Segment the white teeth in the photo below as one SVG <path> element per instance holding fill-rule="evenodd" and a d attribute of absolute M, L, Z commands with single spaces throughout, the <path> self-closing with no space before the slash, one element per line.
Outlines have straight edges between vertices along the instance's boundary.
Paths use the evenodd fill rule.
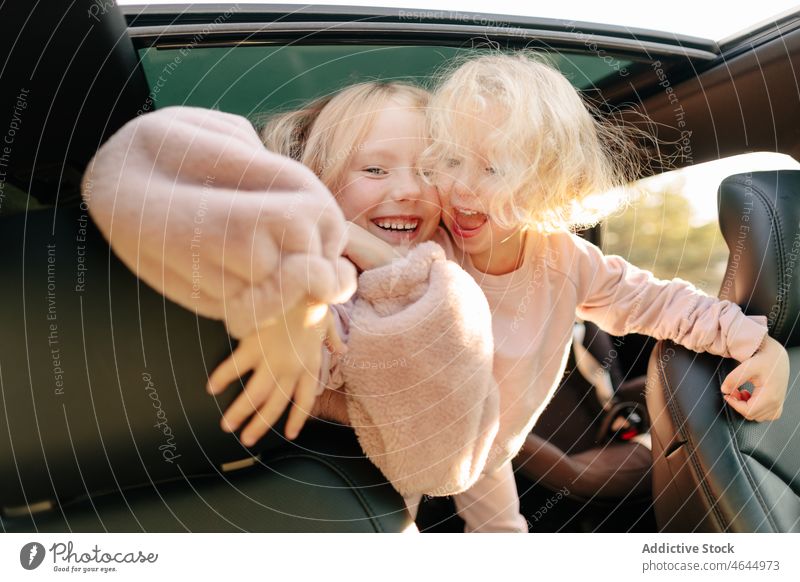
<path fill-rule="evenodd" d="M 462 209 L 458 208 L 456 210 L 460 213 L 466 216 L 470 216 L 478 214 L 478 211 Z"/>
<path fill-rule="evenodd" d="M 412 221 L 392 221 L 384 220 L 382 221 L 376 221 L 376 223 L 379 227 L 387 230 L 404 231 L 412 231 L 416 229 L 418 225 L 419 221 L 418 220 Z"/>

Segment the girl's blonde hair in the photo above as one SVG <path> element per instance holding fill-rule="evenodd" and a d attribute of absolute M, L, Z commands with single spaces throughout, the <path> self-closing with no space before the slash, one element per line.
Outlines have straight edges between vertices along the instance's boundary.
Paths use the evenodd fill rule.
<path fill-rule="evenodd" d="M 301 162 L 311 169 L 335 194 L 339 187 L 340 179 L 353 154 L 357 152 L 370 129 L 377 113 L 392 102 L 400 107 L 418 109 L 423 115 L 431 94 L 424 89 L 408 84 L 396 82 L 364 82 L 349 86 L 334 94 L 318 98 L 300 109 L 277 115 L 269 119 L 261 132 L 262 139 L 267 149 L 290 157 Z"/>
<path fill-rule="evenodd" d="M 441 160 L 463 157 L 465 147 L 478 147 L 495 173 L 499 192 L 488 202 L 490 216 L 502 226 L 530 228 L 543 231 L 590 226 L 616 210 L 624 200 L 620 189 L 603 196 L 595 196 L 623 185 L 639 174 L 639 160 L 630 139 L 633 135 L 628 127 L 602 119 L 560 72 L 537 56 L 522 52 L 515 54 L 494 54 L 467 60 L 449 72 L 434 93 L 429 105 L 427 121 L 432 143 L 425 152 L 426 164 L 446 172 Z"/>

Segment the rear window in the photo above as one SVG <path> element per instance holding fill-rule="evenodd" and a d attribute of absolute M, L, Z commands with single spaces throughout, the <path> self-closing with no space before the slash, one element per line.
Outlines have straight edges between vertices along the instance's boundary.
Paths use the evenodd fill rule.
<path fill-rule="evenodd" d="M 718 227 L 717 190 L 723 179 L 731 175 L 752 171 L 787 169 L 800 169 L 800 163 L 787 155 L 772 153 L 749 153 L 700 164 L 641 180 L 631 185 L 635 200 L 626 210 L 607 220 L 603 225 L 602 244 L 605 253 L 620 255 L 636 266 L 652 271 L 658 278 L 667 279 L 678 277 L 689 281 L 710 295 L 716 296 L 722 283 L 727 263 L 728 249 Z"/>
<path fill-rule="evenodd" d="M 140 50 L 140 56 L 151 91 L 152 108 L 174 105 L 187 105 L 213 108 L 250 117 L 255 114 L 291 108 L 311 98 L 330 93 L 352 83 L 369 80 L 401 80 L 427 85 L 439 69 L 453 58 L 474 54 L 477 49 L 436 46 L 295 45 L 279 46 L 240 46 L 231 47 L 148 47 Z M 632 62 L 589 55 L 558 53 L 548 57 L 579 89 L 587 89 L 601 83 L 604 78 L 625 73 Z"/>

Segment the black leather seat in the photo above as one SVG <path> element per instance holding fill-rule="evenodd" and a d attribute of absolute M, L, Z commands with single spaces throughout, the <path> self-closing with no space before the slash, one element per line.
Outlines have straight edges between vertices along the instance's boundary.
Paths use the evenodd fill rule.
<path fill-rule="evenodd" d="M 207 375 L 231 350 L 231 341 L 221 323 L 204 319 L 176 305 L 140 282 L 115 256 L 82 208 L 57 208 L 0 218 L 0 271 L 4 280 L 0 290 L 0 466 L 0 528 L 8 531 L 401 531 L 413 524 L 401 498 L 362 453 L 351 429 L 318 421 L 306 427 L 297 443 L 289 443 L 276 431 L 249 450 L 219 428 L 220 415 L 234 397 L 235 388 L 215 399 L 203 391 Z"/>
<path fill-rule="evenodd" d="M 13 154 L 5 157 L 3 197 L 0 204 L 0 516 L 2 531 L 400 531 L 413 525 L 402 499 L 361 452 L 351 429 L 318 422 L 307 426 L 296 443 L 288 443 L 276 432 L 249 451 L 219 429 L 220 415 L 233 398 L 233 388 L 216 400 L 203 391 L 208 372 L 231 351 L 231 342 L 221 323 L 194 316 L 140 282 L 114 255 L 80 204 L 79 182 L 88 161 L 109 135 L 140 112 L 152 107 L 152 96 L 121 12 L 112 2 L 98 10 L 93 0 L 77 0 L 60 7 L 18 4 L 3 8 L 3 30 L 21 30 L 4 66 L 0 96 L 8 124 L 18 114 Z"/>
<path fill-rule="evenodd" d="M 800 532 L 800 394 L 797 379 L 800 368 L 800 325 L 800 279 L 800 171 L 774 171 L 735 175 L 724 180 L 719 191 L 720 226 L 731 254 L 720 296 L 739 304 L 747 314 L 768 315 L 770 335 L 785 345 L 790 357 L 790 384 L 781 419 L 770 423 L 748 422 L 721 401 L 720 383 L 737 362 L 703 354 L 696 354 L 670 342 L 659 342 L 651 355 L 648 377 L 647 402 L 652 425 L 654 463 L 653 480 L 655 511 L 660 530 L 669 531 L 738 532 Z"/>

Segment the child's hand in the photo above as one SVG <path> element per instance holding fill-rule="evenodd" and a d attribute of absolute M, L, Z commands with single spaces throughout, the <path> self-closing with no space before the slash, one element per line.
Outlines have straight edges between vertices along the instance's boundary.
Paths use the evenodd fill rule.
<path fill-rule="evenodd" d="M 756 353 L 733 370 L 725 379 L 721 387 L 726 403 L 748 420 L 769 421 L 778 419 L 781 415 L 788 385 L 789 371 L 789 359 L 786 351 L 781 344 L 769 336 L 765 336 L 764 342 Z M 739 391 L 738 387 L 749 381 L 756 387 L 752 395 L 745 391 Z"/>
<path fill-rule="evenodd" d="M 221 421 L 222 430 L 233 433 L 250 417 L 250 421 L 241 433 L 241 442 L 246 446 L 253 446 L 280 417 L 293 398 L 294 404 L 286 423 L 285 434 L 289 440 L 296 438 L 309 415 L 315 401 L 321 361 L 322 344 L 326 341 L 333 350 L 346 351 L 337 333 L 327 305 L 316 304 L 310 306 L 302 301 L 290 310 L 243 339 L 231 355 L 213 371 L 209 379 L 207 389 L 211 394 L 220 394 L 233 382 L 252 369 L 253 374 L 243 391 L 227 409 Z"/>
<path fill-rule="evenodd" d="M 373 269 L 389 264 L 393 259 L 403 256 L 400 252 L 389 244 L 356 224 L 350 222 L 346 224 L 348 240 L 344 253 L 346 257 L 362 271 Z"/>

